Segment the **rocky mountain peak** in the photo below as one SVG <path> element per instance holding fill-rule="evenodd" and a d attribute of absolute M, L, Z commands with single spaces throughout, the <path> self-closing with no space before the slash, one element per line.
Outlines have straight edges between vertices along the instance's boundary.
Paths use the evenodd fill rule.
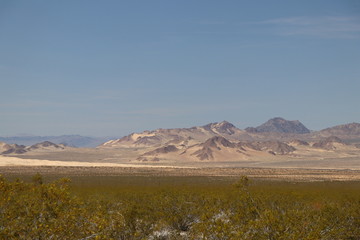
<path fill-rule="evenodd" d="M 231 128 L 235 128 L 235 126 L 231 123 L 227 121 L 226 122 L 225 120 L 221 122 L 216 124 L 217 127 L 220 128 L 227 129 Z"/>
<path fill-rule="evenodd" d="M 211 123 L 204 126 L 202 127 L 205 129 L 209 131 L 211 131 L 220 134 L 226 134 L 230 135 L 234 134 L 236 129 L 237 129 L 234 125 L 227 121 L 221 121 L 223 122 L 215 123 Z"/>
<path fill-rule="evenodd" d="M 294 133 L 301 134 L 310 133 L 310 130 L 305 127 L 299 120 L 290 121 L 280 117 L 276 117 L 269 120 L 263 124 L 255 128 L 247 128 L 246 131 L 251 132 L 268 132 L 289 133 Z"/>

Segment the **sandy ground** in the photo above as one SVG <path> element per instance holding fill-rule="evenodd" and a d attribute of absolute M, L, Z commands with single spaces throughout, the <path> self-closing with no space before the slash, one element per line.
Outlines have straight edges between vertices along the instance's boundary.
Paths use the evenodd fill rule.
<path fill-rule="evenodd" d="M 263 153 L 250 156 L 249 159 L 238 159 L 224 158 L 220 161 L 208 160 L 210 161 L 203 161 L 186 158 L 182 155 L 176 156 L 166 155 L 167 159 L 159 155 L 160 161 L 140 161 L 136 160 L 139 155 L 148 150 L 140 149 L 105 149 L 69 149 L 65 151 L 43 152 L 33 152 L 9 156 L 0 156 L 0 166 L 7 166 L 11 165 L 16 166 L 90 166 L 139 167 L 155 167 L 159 168 L 164 167 L 189 168 L 290 168 L 313 169 L 343 169 L 360 170 L 360 149 L 354 150 L 349 150 L 337 152 L 312 149 L 299 149 L 301 150 L 289 155 L 280 155 L 274 156 L 270 154 Z"/>
<path fill-rule="evenodd" d="M 33 159 L 26 159 L 14 157 L 0 156 L 0 174 L 17 176 L 18 175 L 32 175 L 36 173 L 40 173 L 44 175 L 84 176 L 122 176 L 126 175 L 137 176 L 209 176 L 239 177 L 243 174 L 252 178 L 271 180 L 300 181 L 360 181 L 360 169 L 332 169 L 324 167 L 316 168 L 294 168 L 283 166 L 263 167 L 230 167 L 232 166 L 222 167 L 216 164 L 199 167 L 172 166 L 156 165 L 135 164 L 96 162 L 62 161 Z"/>
<path fill-rule="evenodd" d="M 126 164 L 117 163 L 95 162 L 90 162 L 68 161 L 55 161 L 51 160 L 33 159 L 26 159 L 14 157 L 1 156 L 0 154 L 0 166 L 52 166 L 75 167 L 145 167 L 149 168 L 153 167 L 158 168 L 165 167 L 169 167 L 167 166 L 155 166 L 140 164 L 130 164 L 132 163 Z M 188 168 L 186 167 L 177 167 L 180 168 Z"/>

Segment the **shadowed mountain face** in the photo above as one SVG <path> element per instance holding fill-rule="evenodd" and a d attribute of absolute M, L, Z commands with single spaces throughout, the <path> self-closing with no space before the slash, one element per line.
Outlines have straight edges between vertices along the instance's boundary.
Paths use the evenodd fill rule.
<path fill-rule="evenodd" d="M 265 150 L 274 155 L 284 155 L 292 152 L 296 150 L 295 148 L 285 143 L 277 141 L 267 141 L 265 142 L 253 142 L 248 145 L 252 147 L 252 148 L 259 151 L 263 151 Z"/>
<path fill-rule="evenodd" d="M 308 142 L 296 139 L 292 141 L 291 142 L 291 143 L 297 146 L 309 146 L 309 143 Z"/>
<path fill-rule="evenodd" d="M 318 148 L 329 150 L 333 150 L 337 148 L 335 147 L 338 145 L 345 145 L 345 143 L 339 138 L 335 136 L 331 136 L 327 138 L 313 144 L 313 147 Z"/>
<path fill-rule="evenodd" d="M 233 149 L 237 148 L 236 144 L 233 143 L 229 141 L 223 137 L 217 136 L 216 136 L 209 139 L 202 144 L 199 145 L 202 147 L 191 155 L 195 156 L 201 160 L 207 160 L 212 159 L 214 158 L 213 153 L 213 151 L 221 151 L 223 147 L 224 148 L 228 148 Z"/>
<path fill-rule="evenodd" d="M 25 146 L 23 145 L 12 144 L 8 144 L 3 142 L 0 142 L 0 154 L 21 154 L 26 152 Z"/>
<path fill-rule="evenodd" d="M 286 133 L 290 133 L 301 134 L 310 133 L 310 130 L 305 127 L 301 122 L 296 120 L 294 121 L 285 120 L 285 119 L 277 117 L 269 120 L 263 124 L 255 128 L 250 128 L 244 129 L 248 132 L 252 133 L 271 132 Z"/>
<path fill-rule="evenodd" d="M 214 136 L 216 137 L 213 137 L 204 142 L 203 145 L 205 147 L 210 147 L 220 149 L 222 147 L 226 147 L 233 148 L 237 146 L 233 143 L 227 140 L 226 138 L 218 136 Z"/>
<path fill-rule="evenodd" d="M 149 152 L 148 152 L 143 155 L 149 155 L 164 154 L 178 151 L 179 150 L 176 146 L 172 145 L 168 145 L 168 146 L 161 147 Z"/>

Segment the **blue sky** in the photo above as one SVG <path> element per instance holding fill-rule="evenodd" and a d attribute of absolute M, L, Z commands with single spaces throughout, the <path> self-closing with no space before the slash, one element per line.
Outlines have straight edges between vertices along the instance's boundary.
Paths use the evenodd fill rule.
<path fill-rule="evenodd" d="M 137 1 L 25 1 L 0 0 L 0 136 L 23 134 L 46 135 L 77 134 L 96 136 L 121 136 L 134 132 L 159 128 L 188 127 L 226 120 L 241 128 L 258 125 L 273 117 L 280 116 L 290 120 L 298 119 L 311 129 L 316 130 L 335 125 L 360 121 L 360 2 L 356 0 L 292 1 L 219 1 L 205 0 L 189 1 L 149 0 Z"/>

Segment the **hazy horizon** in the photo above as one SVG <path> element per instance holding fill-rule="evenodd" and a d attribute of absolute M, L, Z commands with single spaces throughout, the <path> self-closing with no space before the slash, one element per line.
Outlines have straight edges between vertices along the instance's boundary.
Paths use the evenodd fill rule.
<path fill-rule="evenodd" d="M 62 1 L 58 2 L 21 0 L 17 1 L 1 1 L 0 6 L 0 107 L 1 117 L 0 136 L 13 136 L 21 134 L 48 136 L 75 134 L 86 136 L 123 136 L 133 132 L 163 128 L 184 128 L 204 125 L 211 122 L 229 121 L 239 128 L 255 127 L 274 117 L 282 117 L 288 120 L 298 120 L 311 130 L 318 130 L 337 125 L 360 121 L 360 111 L 356 109 L 360 99 L 360 2 L 353 0 L 340 1 L 330 0 L 289 2 L 285 1 L 196 1 L 105 1 Z"/>

